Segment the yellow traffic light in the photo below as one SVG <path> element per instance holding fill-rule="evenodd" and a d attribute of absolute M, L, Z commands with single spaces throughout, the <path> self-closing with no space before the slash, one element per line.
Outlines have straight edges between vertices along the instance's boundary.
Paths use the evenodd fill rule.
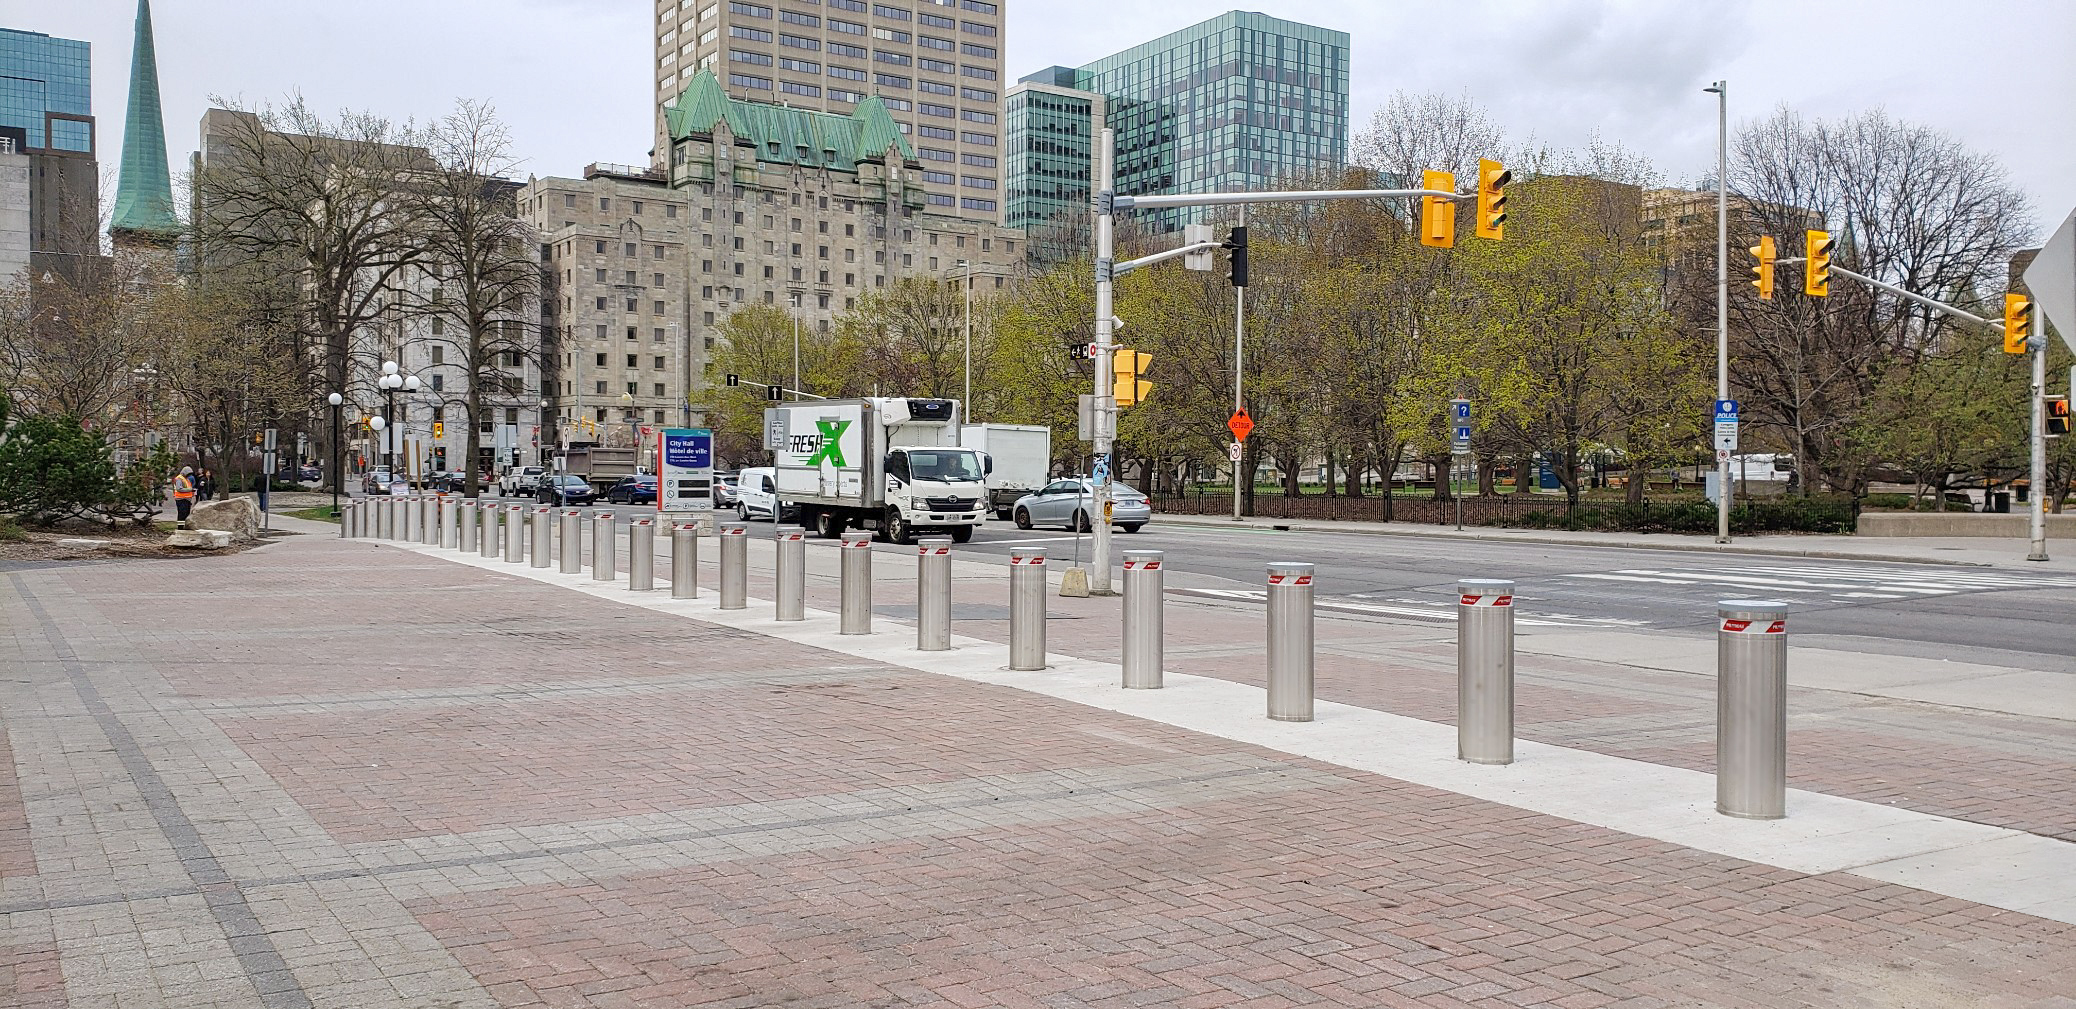
<path fill-rule="evenodd" d="M 2006 293 L 2004 310 L 2004 349 L 2006 353 L 2023 354 L 2028 351 L 2030 334 L 2032 324 L 2033 304 L 2026 296 L 2014 293 Z"/>
<path fill-rule="evenodd" d="M 1429 195 L 1422 198 L 1420 241 L 1423 245 L 1442 248 L 1453 248 L 1455 233 L 1455 200 Z M 1424 171 L 1422 189 L 1455 192 L 1455 184 L 1452 172 Z"/>
<path fill-rule="evenodd" d="M 1151 355 L 1119 347 L 1113 354 L 1113 396 L 1119 407 L 1135 405 L 1145 400 L 1153 387 L 1152 383 L 1139 378 L 1150 361 Z"/>
<path fill-rule="evenodd" d="M 432 425 L 434 438 L 437 439 L 444 437 L 444 423 L 440 421 L 435 421 Z"/>
<path fill-rule="evenodd" d="M 1757 288 L 1759 297 L 1763 300 L 1771 300 L 1774 293 L 1776 249 L 1775 240 L 1770 236 L 1761 236 L 1758 244 L 1750 249 L 1757 261 L 1754 271 L 1757 277 L 1753 282 Z"/>
<path fill-rule="evenodd" d="M 1480 159 L 1477 204 L 1477 217 L 1474 230 L 1478 237 L 1503 241 L 1503 227 L 1506 215 L 1504 187 L 1511 182 L 1511 173 L 1496 160 Z"/>
<path fill-rule="evenodd" d="M 1831 256 L 1836 244 L 1828 232 L 1816 230 L 1806 230 L 1805 272 L 1805 295 L 1823 297 L 1828 296 L 1828 280 L 1831 268 Z"/>

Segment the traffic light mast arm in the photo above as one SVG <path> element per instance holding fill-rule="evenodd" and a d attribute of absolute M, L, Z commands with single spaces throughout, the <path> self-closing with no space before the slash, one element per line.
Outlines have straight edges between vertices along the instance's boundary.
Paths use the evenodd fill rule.
<path fill-rule="evenodd" d="M 1828 272 L 1846 277 L 1899 296 L 1940 312 L 1957 318 L 2002 330 L 2004 324 L 1999 320 L 1987 319 L 1946 304 L 1837 266 L 1833 264 Z M 1779 258 L 1775 262 L 1782 265 L 1804 262 L 1804 257 Z"/>
<path fill-rule="evenodd" d="M 1216 250 L 1224 247 L 1224 243 L 1216 241 L 1196 243 L 1113 265 L 1110 272 L 1112 277 L 1120 276 L 1142 267 L 1197 252 Z"/>
<path fill-rule="evenodd" d="M 1476 193 L 1423 189 L 1306 191 L 1288 192 L 1186 194 L 1143 195 L 1135 196 L 1117 195 L 1112 198 L 1112 205 L 1117 209 L 1135 209 L 1252 204 L 1278 202 L 1300 202 L 1324 200 L 1410 198 L 1437 198 L 1453 200 L 1474 200 Z"/>

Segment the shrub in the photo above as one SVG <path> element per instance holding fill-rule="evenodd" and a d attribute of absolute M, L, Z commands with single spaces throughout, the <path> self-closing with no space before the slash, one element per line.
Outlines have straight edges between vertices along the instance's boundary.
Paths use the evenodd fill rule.
<path fill-rule="evenodd" d="M 1705 500 L 1596 508 L 1579 508 L 1567 519 L 1563 512 L 1532 512 L 1494 517 L 1486 524 L 1530 528 L 1566 528 L 1580 530 L 1706 534 L 1716 531 L 1717 516 L 1714 504 Z M 1791 497 L 1751 501 L 1733 508 L 1730 515 L 1733 532 L 1745 534 L 1764 532 L 1851 533 L 1856 525 L 1857 512 L 1853 498 L 1843 496 Z"/>
<path fill-rule="evenodd" d="M 109 521 L 124 518 L 145 523 L 156 512 L 162 488 L 171 471 L 174 457 L 162 442 L 151 456 L 119 474 L 106 439 L 70 416 L 30 416 L 7 421 L 7 404 L 0 398 L 0 513 L 11 513 L 30 525 L 46 525 L 70 518 L 91 518 Z"/>

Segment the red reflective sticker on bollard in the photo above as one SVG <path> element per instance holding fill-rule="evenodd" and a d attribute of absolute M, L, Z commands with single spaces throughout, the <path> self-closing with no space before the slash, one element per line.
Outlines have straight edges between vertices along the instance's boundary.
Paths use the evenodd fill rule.
<path fill-rule="evenodd" d="M 1757 621 L 1738 619 L 1724 619 L 1721 623 L 1721 631 L 1727 633 L 1762 634 L 1785 634 L 1785 620 Z"/>

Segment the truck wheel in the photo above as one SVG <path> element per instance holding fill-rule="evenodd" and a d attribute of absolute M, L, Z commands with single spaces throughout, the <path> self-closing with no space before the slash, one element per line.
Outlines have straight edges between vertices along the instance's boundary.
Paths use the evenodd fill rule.
<path fill-rule="evenodd" d="M 1002 507 L 995 510 L 995 518 L 999 521 L 1007 521 L 1011 520 L 1012 514 L 1011 508 L 1007 507 Z"/>
<path fill-rule="evenodd" d="M 914 544 L 914 531 L 910 526 L 901 516 L 898 509 L 889 508 L 885 524 L 888 539 L 897 544 Z"/>
<path fill-rule="evenodd" d="M 813 519 L 813 527 L 818 537 L 826 539 L 836 539 L 842 536 L 847 524 L 844 519 L 828 511 L 821 511 L 816 513 Z"/>
<path fill-rule="evenodd" d="M 971 540 L 974 532 L 974 526 L 961 526 L 953 528 L 950 532 L 951 538 L 955 543 L 964 544 Z"/>
<path fill-rule="evenodd" d="M 1033 524 L 1027 510 L 1022 508 L 1015 509 L 1014 522 L 1018 529 L 1023 530 L 1028 530 L 1032 528 Z"/>

